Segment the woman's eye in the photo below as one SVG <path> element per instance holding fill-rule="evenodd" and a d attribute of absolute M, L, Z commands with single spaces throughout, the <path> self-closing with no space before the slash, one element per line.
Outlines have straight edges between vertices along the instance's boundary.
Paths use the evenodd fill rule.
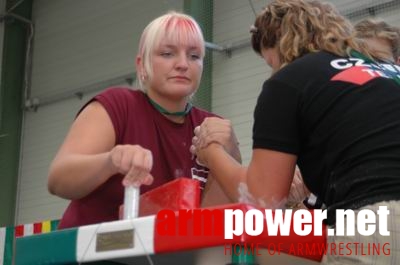
<path fill-rule="evenodd" d="M 190 54 L 190 58 L 193 60 L 199 60 L 201 58 L 200 55 L 196 54 Z"/>
<path fill-rule="evenodd" d="M 161 52 L 160 55 L 164 57 L 172 57 L 173 55 L 173 53 L 171 52 Z"/>

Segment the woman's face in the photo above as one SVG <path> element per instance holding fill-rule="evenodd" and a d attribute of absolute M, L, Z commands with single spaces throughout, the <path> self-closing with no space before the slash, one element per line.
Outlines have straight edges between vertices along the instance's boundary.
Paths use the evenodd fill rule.
<path fill-rule="evenodd" d="M 280 68 L 282 64 L 280 59 L 279 52 L 277 46 L 276 46 L 272 48 L 262 48 L 261 50 L 261 54 L 267 64 L 273 69 L 273 73 L 277 72 Z"/>
<path fill-rule="evenodd" d="M 153 76 L 149 81 L 148 88 L 153 92 L 159 95 L 178 100 L 186 98 L 194 93 L 198 88 L 201 78 L 203 66 L 203 57 L 201 51 L 201 47 L 182 42 L 170 41 L 167 39 L 162 39 L 159 46 L 154 49 L 151 60 L 152 64 Z"/>

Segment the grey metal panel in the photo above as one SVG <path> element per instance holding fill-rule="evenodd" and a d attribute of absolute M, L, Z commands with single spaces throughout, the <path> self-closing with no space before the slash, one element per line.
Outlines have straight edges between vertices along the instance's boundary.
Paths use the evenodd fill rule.
<path fill-rule="evenodd" d="M 44 220 L 60 219 L 67 204 L 67 201 L 51 195 L 47 190 L 47 175 L 49 166 L 53 158 L 67 133 L 76 113 L 79 109 L 92 95 L 88 95 L 80 100 L 77 98 L 68 100 L 39 108 L 37 112 L 29 112 L 25 113 L 25 120 L 23 128 L 24 132 L 21 161 L 20 175 L 18 188 L 17 211 L 16 219 L 18 223 L 29 223 Z"/>
<path fill-rule="evenodd" d="M 212 110 L 218 114 L 226 118 L 231 120 L 240 144 L 240 148 L 242 155 L 243 163 L 246 164 L 250 161 L 252 148 L 251 133 L 253 118 L 252 118 L 254 106 L 262 84 L 265 79 L 270 75 L 270 70 L 266 65 L 261 57 L 257 56 L 249 46 L 236 50 L 229 56 L 222 54 L 215 55 L 213 63 L 213 81 L 212 104 Z M 254 10 L 258 13 L 265 4 L 265 1 L 255 0 L 251 1 L 253 8 L 248 1 L 234 0 L 220 0 L 214 2 L 214 34 L 213 38 L 216 43 L 229 46 L 229 45 L 242 42 L 250 37 L 249 30 L 255 18 Z"/>
<path fill-rule="evenodd" d="M 171 9 L 182 9 L 182 1 L 172 0 L 168 1 L 118 0 L 87 0 L 81 1 L 51 0 L 39 0 L 34 2 L 34 21 L 36 28 L 32 78 L 32 95 L 39 98 L 61 93 L 67 90 L 129 73 L 134 71 L 135 57 L 140 34 L 146 24 L 155 17 Z"/>

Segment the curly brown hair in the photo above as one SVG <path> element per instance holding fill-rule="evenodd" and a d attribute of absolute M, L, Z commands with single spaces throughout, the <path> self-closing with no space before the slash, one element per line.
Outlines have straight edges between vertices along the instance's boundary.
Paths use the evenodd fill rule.
<path fill-rule="evenodd" d="M 365 44 L 354 36 L 354 32 L 352 24 L 335 9 L 331 4 L 315 0 L 311 1 L 299 0 L 275 0 L 266 6 L 261 13 L 257 17 L 251 31 L 252 34 L 251 39 L 252 46 L 255 52 L 261 55 L 262 48 L 272 48 L 277 46 L 280 54 L 280 58 L 283 66 L 308 53 L 323 50 L 342 56 L 348 55 L 351 49 L 357 50 L 372 58 L 372 55 Z"/>

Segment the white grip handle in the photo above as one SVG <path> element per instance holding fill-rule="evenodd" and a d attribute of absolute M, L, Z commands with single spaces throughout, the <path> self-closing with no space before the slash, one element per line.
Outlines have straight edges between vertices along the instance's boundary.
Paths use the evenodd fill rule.
<path fill-rule="evenodd" d="M 124 201 L 124 208 L 123 219 L 133 219 L 138 217 L 139 213 L 139 208 L 140 188 L 138 187 L 130 186 L 126 186 L 125 188 Z"/>

